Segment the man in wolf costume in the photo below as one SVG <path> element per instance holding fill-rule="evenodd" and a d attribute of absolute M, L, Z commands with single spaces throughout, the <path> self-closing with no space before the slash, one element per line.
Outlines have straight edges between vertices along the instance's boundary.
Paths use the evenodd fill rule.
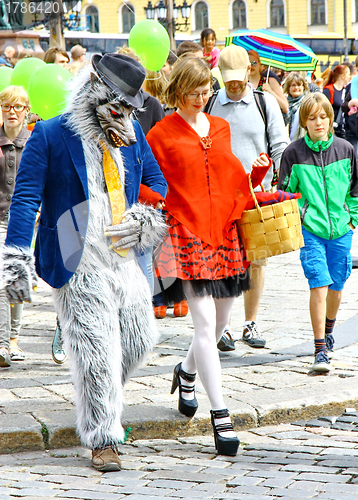
<path fill-rule="evenodd" d="M 10 219 L 3 257 L 3 271 L 9 302 L 29 301 L 33 282 L 31 242 L 37 209 L 42 205 L 35 250 L 36 272 L 54 288 L 53 295 L 63 333 L 66 351 L 70 354 L 76 398 L 77 426 L 82 443 L 92 449 L 92 464 L 100 471 L 120 470 L 117 446 L 125 438 L 121 421 L 123 401 L 123 385 L 132 369 L 154 345 L 157 337 L 149 287 L 137 256 L 148 246 L 156 245 L 162 238 L 166 226 L 156 210 L 137 203 L 140 183 L 165 196 L 166 183 L 137 122 L 132 122 L 130 116 L 132 109 L 142 106 L 141 86 L 145 77 L 145 70 L 140 64 L 125 55 L 108 54 L 93 57 L 91 69 L 81 74 L 74 83 L 67 114 L 37 124 L 22 156 L 10 213 Z M 125 213 L 121 223 L 113 224 L 124 215 L 117 213 L 122 203 Z M 126 208 L 123 199 L 121 186 L 125 186 Z M 118 146 L 129 146 L 123 150 L 124 162 Z"/>

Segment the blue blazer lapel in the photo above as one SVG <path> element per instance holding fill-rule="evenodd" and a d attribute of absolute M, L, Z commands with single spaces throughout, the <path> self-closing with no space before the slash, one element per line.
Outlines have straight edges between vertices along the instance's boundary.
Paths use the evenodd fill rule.
<path fill-rule="evenodd" d="M 69 129 L 65 129 L 63 134 L 63 138 L 72 160 L 76 170 L 78 174 L 82 184 L 86 198 L 88 199 L 88 183 L 86 167 L 83 149 L 82 144 L 80 138 L 76 135 Z"/>

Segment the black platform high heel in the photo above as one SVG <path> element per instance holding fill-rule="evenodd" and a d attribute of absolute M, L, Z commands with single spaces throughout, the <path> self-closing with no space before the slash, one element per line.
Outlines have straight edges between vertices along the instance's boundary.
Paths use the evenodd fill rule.
<path fill-rule="evenodd" d="M 183 385 L 180 380 L 179 376 L 180 377 L 188 382 L 194 382 L 197 374 L 189 374 L 182 370 L 180 362 L 174 369 L 172 385 L 171 394 L 173 394 L 179 385 L 179 397 L 178 408 L 181 413 L 188 417 L 193 417 L 198 408 L 198 404 L 197 400 L 195 396 L 195 388 L 191 386 Z M 194 393 L 194 398 L 189 400 L 182 397 L 182 393 Z"/>
<path fill-rule="evenodd" d="M 223 418 L 229 417 L 229 412 L 226 408 L 222 410 L 211 410 L 211 420 L 214 432 L 215 446 L 218 454 L 221 455 L 232 456 L 236 456 L 237 452 L 240 442 L 237 437 L 224 437 L 220 434 L 229 431 L 234 431 L 232 423 L 215 424 L 215 420 Z"/>

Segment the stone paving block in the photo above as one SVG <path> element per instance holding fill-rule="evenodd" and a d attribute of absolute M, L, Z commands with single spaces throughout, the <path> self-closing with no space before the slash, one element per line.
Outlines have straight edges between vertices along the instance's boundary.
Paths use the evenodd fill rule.
<path fill-rule="evenodd" d="M 349 468 L 350 467 L 358 467 L 358 463 L 355 461 L 348 458 L 345 458 L 339 459 L 339 457 L 334 457 L 336 458 L 332 459 L 325 460 L 325 457 L 321 457 L 324 459 L 321 461 L 319 461 L 319 465 L 325 467 Z"/>
<path fill-rule="evenodd" d="M 344 456 L 354 457 L 358 457 L 358 449 L 354 449 L 342 448 L 344 449 L 339 448 L 335 448 L 331 447 L 332 448 L 327 448 L 323 450 L 320 454 L 321 458 L 322 457 L 329 455 L 333 455 L 345 457 Z"/>
<path fill-rule="evenodd" d="M 258 470 L 256 471 L 251 471 L 247 474 L 247 478 L 248 477 L 275 478 L 288 479 L 295 478 L 297 474 L 294 472 L 289 472 L 280 470 L 276 471 L 270 470 Z"/>
<path fill-rule="evenodd" d="M 98 496 L 98 492 L 82 490 L 69 490 L 60 494 L 64 498 L 73 498 L 77 500 L 99 500 Z M 107 493 L 101 492 L 100 500 L 118 500 L 124 496 L 119 494 L 113 493 Z"/>
<path fill-rule="evenodd" d="M 292 464 L 286 465 L 281 468 L 281 471 L 296 472 L 298 473 L 303 472 L 326 473 L 324 474 L 336 474 L 341 470 L 338 468 L 330 468 L 317 465 L 307 465 L 300 463 L 302 464 Z"/>
<path fill-rule="evenodd" d="M 38 399 L 30 398 L 28 399 L 19 399 L 8 401 L 6 406 L 5 413 L 9 415 L 12 414 L 19 415 L 29 414 L 30 416 L 36 411 L 47 411 L 49 407 L 50 403 L 52 411 L 58 410 L 59 411 L 67 410 L 69 409 L 74 410 L 74 405 L 70 403 L 63 400 L 59 401 L 51 401 L 51 403 L 45 398 Z"/>
<path fill-rule="evenodd" d="M 71 446 L 80 446 L 80 440 L 76 432 L 76 419 L 75 410 L 57 411 L 44 411 L 38 410 L 33 413 L 36 419 L 43 423 L 48 431 L 48 448 L 57 448 Z"/>
<path fill-rule="evenodd" d="M 193 482 L 194 483 L 206 482 L 213 483 L 226 481 L 224 475 L 214 474 L 210 475 L 201 473 L 189 474 L 184 474 L 184 475 L 179 472 L 173 471 L 156 471 L 150 473 L 146 475 L 145 479 L 152 480 L 170 479 L 172 480 Z M 227 477 L 229 479 L 235 475 L 231 472 L 228 472 Z"/>
<path fill-rule="evenodd" d="M 0 453 L 9 453 L 14 451 L 31 450 L 38 450 L 45 449 L 41 425 L 32 416 L 26 415 L 8 415 L 0 414 Z"/>
<path fill-rule="evenodd" d="M 168 497 L 162 496 L 149 496 L 145 495 L 133 494 L 134 495 L 125 496 L 126 500 L 168 500 Z M 170 497 L 173 499 L 177 498 L 179 497 Z M 120 498 L 124 498 L 122 497 L 117 497 Z"/>
<path fill-rule="evenodd" d="M 45 398 L 49 401 L 61 401 L 64 399 L 43 387 L 24 387 L 22 388 L 13 388 L 12 391 L 17 397 L 25 399 L 26 398 Z"/>
<path fill-rule="evenodd" d="M 55 475 L 57 474 L 62 475 L 72 476 L 89 477 L 102 477 L 102 473 L 92 468 L 89 463 L 89 467 L 83 467 L 69 466 L 65 467 L 58 465 L 34 465 L 31 469 L 31 473 L 46 475 L 46 474 Z"/>
<path fill-rule="evenodd" d="M 256 495 L 257 500 L 263 496 L 263 495 L 267 495 L 271 489 L 267 488 L 253 485 L 244 485 L 230 488 L 230 492 L 225 494 L 225 493 L 218 494 L 214 495 L 214 498 L 234 498 L 239 499 L 241 494 L 245 494 Z"/>
<path fill-rule="evenodd" d="M 302 480 L 307 481 L 311 481 L 329 483 L 344 483 L 348 481 L 348 478 L 345 476 L 340 476 L 332 474 L 317 473 L 302 473 L 298 475 L 294 478 L 298 481 Z"/>
<path fill-rule="evenodd" d="M 32 497 L 36 496 L 46 500 L 51 498 L 51 499 L 56 497 L 56 495 L 63 494 L 63 491 L 59 489 L 54 489 L 38 488 L 36 487 L 32 488 L 28 488 L 16 489 L 11 488 L 11 496 L 18 497 L 25 497 L 27 496 Z"/>
<path fill-rule="evenodd" d="M 197 483 L 185 481 L 183 477 L 183 481 L 176 480 L 166 479 L 168 480 L 163 479 L 153 480 L 148 484 L 148 488 L 154 488 L 171 489 L 186 490 L 190 489 L 197 484 Z"/>
<path fill-rule="evenodd" d="M 20 489 L 31 488 L 38 488 L 42 489 L 59 488 L 58 483 L 52 482 L 43 482 L 35 480 L 31 481 L 31 480 L 24 481 L 22 480 L 18 480 L 20 481 L 13 482 L 11 486 L 11 487 Z"/>
<path fill-rule="evenodd" d="M 226 485 L 227 487 L 246 486 L 256 486 L 260 484 L 263 480 L 265 478 L 259 477 L 238 476 L 236 476 L 236 477 L 227 482 Z"/>
<path fill-rule="evenodd" d="M 257 451 L 270 451 L 278 453 L 284 453 L 289 454 L 296 452 L 312 454 L 321 454 L 323 448 L 316 447 L 312 447 L 296 446 L 292 445 L 288 446 L 282 443 L 276 444 L 257 444 L 249 445 L 245 447 L 248 451 L 252 450 Z"/>
<path fill-rule="evenodd" d="M 105 478 L 100 480 L 100 484 L 107 485 L 111 485 L 115 487 L 125 487 L 132 486 L 134 481 L 133 482 L 133 478 L 126 478 L 114 477 L 112 478 Z M 139 487 L 144 487 L 150 483 L 150 481 L 148 480 L 140 480 L 136 479 L 135 481 L 135 485 Z"/>
<path fill-rule="evenodd" d="M 195 491 L 201 491 L 206 492 L 209 494 L 218 493 L 223 491 L 227 489 L 225 484 L 215 484 L 205 483 L 201 483 L 194 486 L 193 486 L 192 490 Z"/>
<path fill-rule="evenodd" d="M 288 490 L 288 489 L 279 488 L 275 488 L 270 491 L 270 493 L 275 500 L 279 499 L 280 500 L 307 500 L 312 498 L 316 499 L 317 497 L 316 496 L 317 492 L 315 491 L 310 491 L 312 492 L 306 491 L 304 492 L 304 496 L 302 496 L 302 492 L 299 494 L 295 491 Z"/>
<path fill-rule="evenodd" d="M 145 486 L 138 486 L 132 482 L 132 483 L 117 489 L 115 491 L 116 494 L 130 495 L 137 494 L 135 495 L 152 496 L 161 496 L 166 495 L 170 496 L 174 491 L 174 489 L 157 487 Z M 186 490 L 181 491 L 186 492 L 182 494 L 187 494 Z"/>
<path fill-rule="evenodd" d="M 267 471 L 270 470 L 275 471 L 273 470 L 278 470 L 281 468 L 281 464 L 270 464 L 266 463 L 250 462 L 244 463 L 246 462 L 238 462 L 233 464 L 228 468 L 236 473 L 237 475 L 238 471 L 247 471 L 245 472 L 254 471 L 258 471 L 263 470 Z"/>
<path fill-rule="evenodd" d="M 280 487 L 281 488 L 287 488 L 289 485 L 293 483 L 293 478 L 290 479 L 288 478 L 271 477 L 266 479 L 261 483 L 262 488 L 263 487 L 276 488 Z"/>

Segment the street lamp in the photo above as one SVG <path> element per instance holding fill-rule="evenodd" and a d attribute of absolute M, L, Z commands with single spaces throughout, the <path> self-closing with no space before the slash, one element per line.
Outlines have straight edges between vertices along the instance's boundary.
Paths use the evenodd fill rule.
<path fill-rule="evenodd" d="M 149 0 L 147 6 L 144 8 L 147 19 L 157 19 L 167 30 L 169 34 L 172 49 L 176 48 L 174 37 L 175 31 L 186 31 L 190 28 L 188 23 L 191 11 L 191 6 L 184 0 L 182 5 L 176 5 L 175 0 L 166 0 L 165 4 L 163 0 L 160 0 L 154 8 L 151 1 Z M 181 12 L 182 22 L 177 21 Z"/>

